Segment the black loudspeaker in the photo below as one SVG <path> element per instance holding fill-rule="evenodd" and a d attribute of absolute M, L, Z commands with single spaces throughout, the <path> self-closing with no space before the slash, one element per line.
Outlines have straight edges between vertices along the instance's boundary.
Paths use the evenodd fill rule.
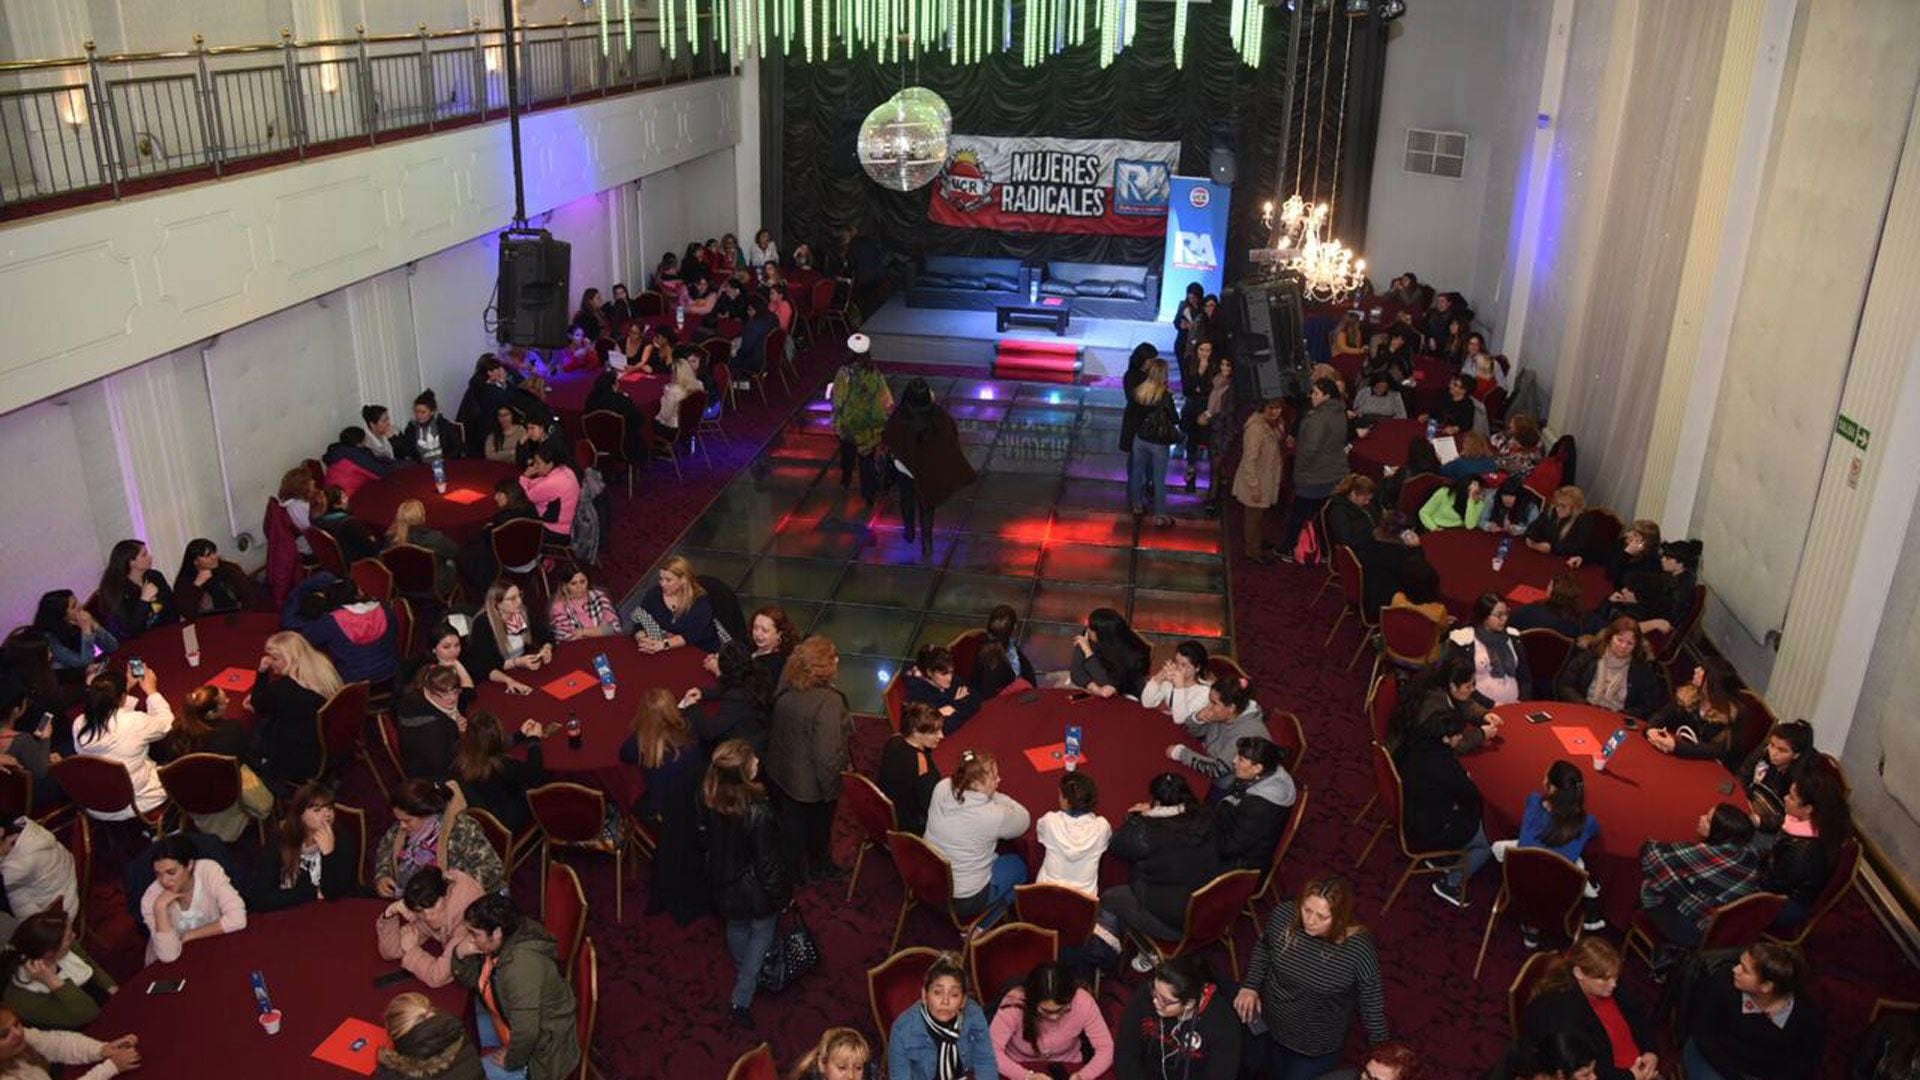
<path fill-rule="evenodd" d="M 1216 145 L 1211 149 L 1209 168 L 1211 179 L 1216 183 L 1229 186 L 1235 183 L 1237 167 L 1235 152 L 1230 147 L 1223 145 Z"/>
<path fill-rule="evenodd" d="M 570 315 L 570 244 L 555 240 L 545 231 L 503 233 L 500 238 L 497 290 L 499 323 L 496 337 L 501 343 L 543 348 L 557 348 L 568 344 Z"/>

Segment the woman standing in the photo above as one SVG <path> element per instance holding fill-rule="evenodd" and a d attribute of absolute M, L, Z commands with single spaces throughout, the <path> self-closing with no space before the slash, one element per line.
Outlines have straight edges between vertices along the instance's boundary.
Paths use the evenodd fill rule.
<path fill-rule="evenodd" d="M 500 889 L 505 877 L 500 855 L 487 839 L 481 828 L 463 813 L 464 803 L 456 803 L 445 786 L 413 778 L 396 787 L 391 805 L 395 822 L 378 842 L 376 850 L 375 889 L 382 898 L 397 899 L 416 872 L 428 866 L 462 871 L 490 892 Z"/>
<path fill-rule="evenodd" d="M 964 751 L 952 776 L 937 783 L 927 809 L 925 840 L 945 857 L 951 866 L 953 914 L 962 919 L 1010 904 L 1015 886 L 1025 882 L 1028 871 L 1023 855 L 997 853 L 998 844 L 1022 836 L 1031 824 L 1031 816 L 1024 806 L 999 790 L 1001 778 L 997 761 L 989 752 Z"/>
<path fill-rule="evenodd" d="M 723 629 L 717 621 L 712 601 L 701 584 L 694 565 L 682 555 L 672 555 L 663 562 L 656 581 L 642 596 L 639 605 L 631 611 L 635 640 L 641 652 L 654 653 L 689 645 L 709 653 L 717 651 L 725 638 Z"/>
<path fill-rule="evenodd" d="M 134 686 L 144 698 L 145 709 L 137 708 L 123 672 L 106 671 L 89 683 L 81 716 L 74 721 L 74 745 L 78 754 L 100 757 L 124 766 L 131 782 L 134 805 L 115 812 L 87 812 L 98 821 L 122 821 L 155 811 L 168 799 L 150 754 L 150 746 L 171 734 L 174 717 L 170 706 L 158 690 L 156 673 L 149 667 Z"/>
<path fill-rule="evenodd" d="M 863 501 L 870 506 L 877 496 L 880 478 L 876 467 L 875 452 L 882 440 L 894 402 L 885 378 L 875 368 L 870 353 L 871 343 L 867 335 L 855 333 L 846 340 L 850 358 L 836 373 L 830 390 L 834 428 L 840 441 L 840 485 L 844 491 L 851 485 L 856 461 L 859 467 L 860 491 Z"/>
<path fill-rule="evenodd" d="M 1245 1023 L 1263 1015 L 1269 1028 L 1271 1077 L 1277 1080 L 1312 1080 L 1333 1069 L 1356 1011 L 1360 1012 L 1369 1044 L 1382 1044 L 1388 1037 L 1378 959 L 1371 934 L 1354 918 L 1352 886 L 1342 877 L 1329 874 L 1311 879 L 1297 900 L 1283 902 L 1273 910 L 1252 955 L 1234 1009 Z"/>
<path fill-rule="evenodd" d="M 71 673 L 69 677 L 77 678 L 101 657 L 108 655 L 118 648 L 118 641 L 111 632 L 99 624 L 71 590 L 59 589 L 42 594 L 31 626 L 45 636 L 50 650 L 53 669 L 57 673 Z"/>
<path fill-rule="evenodd" d="M 1128 497 L 1133 516 L 1142 517 L 1148 514 L 1147 487 L 1152 486 L 1152 510 L 1154 525 L 1162 527 L 1171 526 L 1174 520 L 1165 513 L 1166 475 L 1171 447 L 1179 441 L 1179 418 L 1169 386 L 1169 367 L 1165 361 L 1156 357 L 1146 362 L 1144 379 L 1130 392 L 1126 407 L 1132 423 L 1123 418 L 1123 424 L 1132 428 L 1128 473 Z"/>
<path fill-rule="evenodd" d="M 882 439 L 891 455 L 898 482 L 905 541 L 912 543 L 919 528 L 922 558 L 932 559 L 934 511 L 955 493 L 975 482 L 976 474 L 960 445 L 956 426 L 948 413 L 937 403 L 925 379 L 915 378 L 906 385 L 899 404 L 885 424 Z"/>
<path fill-rule="evenodd" d="M 665 812 L 671 791 L 690 770 L 697 771 L 700 758 L 698 743 L 670 690 L 655 686 L 644 692 L 632 722 L 632 731 L 619 749 L 620 760 L 626 764 L 639 766 L 645 778 L 645 796 L 634 812 L 645 822 L 657 825 Z"/>
<path fill-rule="evenodd" d="M 151 934 L 146 952 L 146 963 L 177 961 L 187 943 L 244 929 L 247 924 L 247 908 L 218 861 L 197 858 L 195 846 L 183 835 L 175 834 L 158 841 L 152 860 L 154 879 L 143 895 L 140 906 L 143 921 Z"/>
<path fill-rule="evenodd" d="M 1281 560 L 1291 562 L 1300 531 L 1348 472 L 1346 448 L 1347 421 L 1344 397 L 1337 382 L 1328 378 L 1315 379 L 1309 394 L 1310 408 L 1300 421 L 1293 470 L 1293 494 L 1282 529 Z"/>
<path fill-rule="evenodd" d="M 188 620 L 203 614 L 237 611 L 249 606 L 253 595 L 253 584 L 238 564 L 221 558 L 214 541 L 198 537 L 187 544 L 175 583 L 175 607 Z"/>
<path fill-rule="evenodd" d="M 323 762 L 317 727 L 318 712 L 345 685 L 333 663 L 297 632 L 281 631 L 268 638 L 258 667 L 259 675 L 246 703 L 254 715 L 263 777 L 282 790 L 319 775 Z"/>
<path fill-rule="evenodd" d="M 1276 502 L 1285 470 L 1282 422 L 1284 402 L 1275 397 L 1266 401 L 1246 422 L 1243 429 L 1242 451 L 1231 489 L 1233 497 L 1242 505 L 1244 554 L 1252 562 L 1263 566 L 1272 562 L 1268 552 L 1279 550 L 1264 540 L 1264 515 Z"/>
<path fill-rule="evenodd" d="M 1524 1037 L 1540 1038 L 1563 1032 L 1573 1033 L 1598 1050 L 1597 1080 L 1652 1080 L 1660 1075 L 1658 1055 L 1652 1051 L 1659 1039 L 1646 1011 L 1634 997 L 1619 992 L 1619 978 L 1623 964 L 1620 954 L 1602 937 L 1588 936 L 1575 943 L 1566 953 L 1551 958 L 1532 989 L 1520 1029 Z"/>
<path fill-rule="evenodd" d="M 355 830 L 336 829 L 335 797 L 330 787 L 315 781 L 299 786 L 287 799 L 276 833 L 276 846 L 261 853 L 248 897 L 249 909 L 257 912 L 279 910 L 318 900 L 333 900 L 364 894 L 359 880 L 362 840 Z"/>
<path fill-rule="evenodd" d="M 1231 450 L 1235 431 L 1232 421 L 1236 405 L 1233 386 L 1234 362 L 1231 357 L 1221 356 L 1218 361 L 1204 407 L 1195 421 L 1201 434 L 1189 443 L 1189 463 L 1195 450 L 1204 442 L 1209 460 L 1208 498 L 1205 504 L 1207 517 L 1219 517 L 1224 499 L 1220 472 Z"/>
<path fill-rule="evenodd" d="M 620 633 L 620 621 L 614 605 L 604 590 L 592 585 L 585 570 L 576 568 L 553 598 L 549 614 L 550 625 L 556 641 L 565 642 L 581 638 L 610 636 Z"/>
<path fill-rule="evenodd" d="M 1092 1078 L 1105 1075 L 1114 1064 L 1113 1037 L 1092 994 L 1078 985 L 1069 967 L 1055 960 L 1036 966 L 1022 984 L 1006 991 L 989 1027 L 1002 1080 L 1046 1080 L 1050 1077 L 1069 1076 Z M 994 988 L 985 988 L 982 994 L 994 992 Z"/>
<path fill-rule="evenodd" d="M 791 899 L 792 885 L 779 845 L 773 813 L 764 786 L 759 782 L 760 760 L 744 740 L 730 740 L 717 747 L 701 788 L 700 817 L 707 835 L 706 873 L 715 909 L 726 922 L 726 941 L 738 969 L 729 1003 L 734 1022 L 750 1029 L 756 1025 L 750 1006 L 766 954 L 773 942 L 777 917 Z"/>
<path fill-rule="evenodd" d="M 29 915 L 21 921 L 4 951 L 0 951 L 0 987 L 4 987 L 4 1001 L 18 1016 L 40 1029 L 79 1030 L 92 1022 L 117 988 L 115 981 L 80 948 L 71 918 L 58 908 Z"/>
<path fill-rule="evenodd" d="M 961 961 L 951 954 L 943 954 L 934 960 L 923 979 L 922 999 L 901 1013 L 892 1024 L 888 1044 L 888 1077 L 892 1080 L 957 1080 L 970 1076 L 983 1080 L 1000 1076 L 990 1031 L 981 1007 L 967 996 Z"/>
<path fill-rule="evenodd" d="M 839 656 L 831 640 L 816 634 L 798 643 L 788 662 L 783 687 L 774 701 L 765 765 L 783 820 L 799 823 L 805 862 L 814 876 L 839 877 L 847 873 L 831 860 L 831 830 L 841 783 L 840 774 L 849 765 L 852 718 L 846 698 L 833 683 L 839 671 Z"/>
<path fill-rule="evenodd" d="M 107 625 L 117 638 L 125 640 L 155 627 L 177 622 L 177 612 L 172 591 L 163 575 L 154 569 L 152 555 L 145 542 L 135 539 L 118 541 L 111 552 L 96 597 L 104 613 Z"/>

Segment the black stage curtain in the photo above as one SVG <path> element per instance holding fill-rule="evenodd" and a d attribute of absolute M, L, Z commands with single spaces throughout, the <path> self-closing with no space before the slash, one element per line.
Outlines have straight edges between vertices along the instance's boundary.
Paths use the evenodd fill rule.
<path fill-rule="evenodd" d="M 807 63 L 796 57 L 769 59 L 781 71 L 762 85 L 782 88 L 764 110 L 782 125 L 780 205 L 768 218 L 781 221 L 783 252 L 805 239 L 821 250 L 837 229 L 855 224 L 899 255 L 938 253 L 1160 265 L 1164 239 L 1058 234 L 1014 234 L 937 226 L 926 218 L 931 186 L 907 193 L 890 192 L 869 180 L 855 158 L 855 135 L 868 112 L 905 85 L 925 85 L 947 100 L 960 134 L 1179 141 L 1179 175 L 1207 175 L 1215 146 L 1230 148 L 1237 159 L 1227 270 L 1229 281 L 1243 273 L 1248 248 L 1265 243 L 1259 207 L 1281 189 L 1276 179 L 1285 79 L 1286 37 L 1295 19 L 1278 9 L 1269 11 L 1263 68 L 1244 66 L 1228 35 L 1229 4 L 1190 4 L 1185 68 L 1175 69 L 1171 53 L 1173 4 L 1144 5 L 1138 16 L 1138 43 L 1101 69 L 1091 41 L 1026 69 L 1015 53 L 994 53 L 978 64 L 948 65 L 943 52 L 905 64 L 881 65 L 865 54 Z M 1333 66 L 1378 55 L 1362 49 L 1364 20 L 1353 20 L 1353 52 L 1345 51 L 1350 20 L 1327 13 L 1311 20 L 1318 35 L 1299 57 L 1291 137 L 1308 152 L 1308 177 L 1324 172 L 1322 199 L 1330 193 L 1335 164 L 1334 108 L 1343 89 L 1358 104 L 1357 87 L 1337 70 L 1324 81 L 1324 35 L 1333 29 Z M 1369 114 L 1358 120 L 1350 113 L 1341 152 L 1340 202 L 1364 206 L 1379 99 L 1376 85 Z M 1334 97 L 1324 100 L 1326 133 L 1320 139 L 1323 82 Z M 1292 156 L 1287 167 L 1290 178 L 1301 158 Z M 1348 142 L 1366 142 L 1364 156 Z M 1342 223 L 1354 219 L 1343 204 Z"/>

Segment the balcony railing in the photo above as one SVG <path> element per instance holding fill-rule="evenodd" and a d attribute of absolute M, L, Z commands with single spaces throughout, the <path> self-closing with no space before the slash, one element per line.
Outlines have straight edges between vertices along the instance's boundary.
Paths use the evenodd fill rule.
<path fill-rule="evenodd" d="M 279 44 L 208 47 L 199 35 L 187 51 L 100 56 L 89 41 L 86 57 L 0 63 L 0 216 L 13 217 L 60 205 L 119 198 L 124 194 L 497 118 L 507 113 L 505 34 L 476 26 L 466 30 L 371 36 L 361 29 L 351 38 L 300 43 L 283 31 Z M 674 59 L 665 55 L 654 20 L 634 19 L 631 41 L 618 23 L 604 38 L 598 24 L 527 24 L 516 29 L 521 107 L 529 110 L 729 73 L 732 65 L 725 49 L 709 39 L 694 53 L 682 42 Z"/>

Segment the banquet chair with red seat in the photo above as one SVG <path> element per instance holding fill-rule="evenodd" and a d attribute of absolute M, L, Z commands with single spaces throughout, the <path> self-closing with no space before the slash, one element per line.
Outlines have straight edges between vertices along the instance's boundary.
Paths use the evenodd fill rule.
<path fill-rule="evenodd" d="M 1285 751 L 1284 767 L 1297 777 L 1307 752 L 1308 740 L 1302 723 L 1298 716 L 1290 711 L 1278 710 L 1266 713 L 1266 720 L 1272 742 Z"/>
<path fill-rule="evenodd" d="M 439 592 L 437 586 L 438 557 L 430 550 L 415 544 L 396 544 L 383 551 L 379 558 L 392 576 L 392 593 L 410 599 L 431 599 L 443 605 L 450 604 L 459 592 L 458 578 L 444 596 Z"/>
<path fill-rule="evenodd" d="M 263 514 L 262 531 L 267 543 L 266 575 L 275 610 L 282 608 L 301 576 L 303 559 L 297 545 L 299 533 L 289 513 L 276 497 L 268 496 Z"/>
<path fill-rule="evenodd" d="M 348 562 L 337 539 L 325 529 L 315 526 L 307 529 L 303 534 L 312 550 L 315 563 L 321 569 L 329 572 L 342 579 L 349 578 Z"/>
<path fill-rule="evenodd" d="M 1259 887 L 1260 872 L 1250 869 L 1238 869 L 1224 872 L 1190 895 L 1186 911 L 1181 938 L 1171 941 L 1158 939 L 1149 934 L 1136 931 L 1131 934 L 1137 946 L 1160 962 L 1199 952 L 1216 944 L 1223 944 L 1227 952 L 1232 974 L 1237 979 L 1241 973 L 1231 929 Z"/>
<path fill-rule="evenodd" d="M 1857 837 L 1848 837 L 1843 843 L 1828 880 L 1809 907 L 1805 921 L 1789 934 L 1775 934 L 1770 930 L 1764 935 L 1770 939 L 1802 948 L 1816 927 L 1856 884 L 1856 875 L 1861 853 L 1861 845 Z"/>
<path fill-rule="evenodd" d="M 610 462 L 621 466 L 626 474 L 627 486 L 630 498 L 634 490 L 634 463 L 628 453 L 627 417 L 611 410 L 601 409 L 584 413 L 581 417 L 581 426 L 593 455 L 590 460 L 582 456 L 582 464 L 590 462 L 597 466 L 604 462 Z"/>
<path fill-rule="evenodd" d="M 903 731 L 902 723 L 906 687 L 907 667 L 903 664 L 895 673 L 883 694 L 883 702 L 891 728 L 895 731 Z"/>
<path fill-rule="evenodd" d="M 779 1080 L 778 1074 L 770 1045 L 765 1041 L 737 1058 L 727 1073 L 727 1080 Z"/>
<path fill-rule="evenodd" d="M 1021 984 L 1034 967 L 1060 959 L 1060 942 L 1058 933 L 1045 927 L 1019 922 L 1002 924 L 975 936 L 967 952 L 967 962 L 970 981 L 980 1000 L 997 1002 L 1011 986 Z"/>
<path fill-rule="evenodd" d="M 35 814 L 32 774 L 23 769 L 0 770 L 0 821 L 10 821 L 23 817 L 31 816 L 39 823 L 50 830 L 55 829 L 60 821 L 75 811 L 71 802 L 55 801 L 52 805 L 40 807 Z"/>
<path fill-rule="evenodd" d="M 1391 755 L 1383 745 L 1375 742 L 1371 748 L 1376 784 L 1376 798 L 1384 820 L 1376 827 L 1355 863 L 1356 868 L 1364 864 L 1377 842 L 1386 831 L 1392 830 L 1401 853 L 1408 863 L 1380 910 L 1383 916 L 1415 874 L 1448 874 L 1465 859 L 1465 851 L 1457 850 L 1414 851 L 1407 838 L 1404 816 L 1404 803 L 1401 777 Z"/>
<path fill-rule="evenodd" d="M 388 789 L 366 745 L 365 738 L 366 721 L 372 702 L 369 684 L 362 681 L 346 684 L 320 707 L 316 721 L 322 754 L 319 773 L 312 779 L 339 774 L 355 757 L 366 764 L 384 798 L 388 797 Z"/>
<path fill-rule="evenodd" d="M 1709 912 L 1700 943 L 1689 951 L 1696 954 L 1746 946 L 1759 939 L 1778 916 L 1788 899 L 1784 895 L 1768 892 L 1755 892 L 1713 909 Z M 1652 968 L 1659 948 L 1670 943 L 1643 909 L 1636 912 L 1623 942 L 1623 952 L 1640 956 Z"/>
<path fill-rule="evenodd" d="M 844 317 L 834 308 L 834 298 L 838 283 L 834 278 L 824 277 L 812 284 L 807 291 L 809 302 L 809 314 L 814 335 L 818 337 L 830 330 L 834 321 L 838 320 L 844 325 Z"/>
<path fill-rule="evenodd" d="M 633 312 L 636 318 L 643 319 L 664 315 L 666 308 L 665 296 L 657 290 L 645 290 L 633 298 Z"/>
<path fill-rule="evenodd" d="M 1437 474 L 1419 474 L 1407 478 L 1403 483 L 1397 507 L 1402 517 L 1410 523 L 1417 523 L 1419 512 L 1433 493 L 1445 485 L 1445 479 Z"/>
<path fill-rule="evenodd" d="M 764 347 L 766 369 L 778 375 L 782 381 L 784 393 L 791 397 L 794 384 L 799 381 L 799 373 L 792 359 L 786 354 L 787 344 L 790 336 L 787 331 L 776 327 L 768 333 Z"/>
<path fill-rule="evenodd" d="M 1559 673 L 1576 647 L 1573 640 L 1551 628 L 1537 627 L 1519 632 L 1521 651 L 1525 657 L 1534 685 L 1525 689 L 1528 695 L 1543 700 L 1552 700 L 1555 696 L 1553 689 Z"/>
<path fill-rule="evenodd" d="M 72 913 L 72 924 L 76 935 L 83 941 L 91 940 L 103 946 L 109 945 L 89 918 L 92 907 L 90 890 L 92 882 L 94 846 L 89 816 L 78 812 L 64 827 L 63 843 L 74 865 L 79 910 Z"/>
<path fill-rule="evenodd" d="M 1751 688 L 1741 687 L 1733 692 L 1736 715 L 1728 757 L 1731 762 L 1744 762 L 1747 756 L 1768 739 L 1769 734 L 1778 722 L 1777 716 L 1762 696 Z"/>
<path fill-rule="evenodd" d="M 380 743 L 384 755 L 399 781 L 403 782 L 409 778 L 406 770 L 405 763 L 400 751 L 400 741 L 396 718 L 390 711 L 375 715 L 375 731 Z"/>
<path fill-rule="evenodd" d="M 964 684 L 970 684 L 976 672 L 979 654 L 988 639 L 984 629 L 975 628 L 961 632 L 949 641 L 947 647 L 951 654 L 955 677 Z"/>
<path fill-rule="evenodd" d="M 373 855 L 368 846 L 368 834 L 366 812 L 359 808 L 335 802 L 333 806 L 335 813 L 335 829 L 337 834 L 353 836 L 357 842 L 360 854 L 355 868 L 357 884 L 363 888 L 368 884 L 369 874 L 368 868 Z"/>
<path fill-rule="evenodd" d="M 540 553 L 545 540 L 545 525 L 540 521 L 529 517 L 506 522 L 493 529 L 489 537 L 496 564 L 496 581 L 505 581 L 520 585 L 523 590 L 530 590 L 533 582 L 540 571 Z M 529 567 L 523 571 L 514 571 L 512 567 Z"/>
<path fill-rule="evenodd" d="M 542 885 L 540 915 L 541 921 L 556 940 L 559 967 L 565 970 L 580 947 L 586 931 L 588 905 L 583 888 L 575 871 L 561 862 L 548 863 Z"/>
<path fill-rule="evenodd" d="M 1345 602 L 1323 645 L 1323 649 L 1328 647 L 1349 613 L 1354 616 L 1362 632 L 1361 640 L 1346 666 L 1349 671 L 1377 635 L 1379 624 L 1379 611 L 1369 611 L 1365 601 L 1364 570 L 1354 552 L 1344 544 L 1333 548 L 1333 560 L 1345 594 Z"/>
<path fill-rule="evenodd" d="M 478 825 L 502 861 L 505 875 L 509 878 L 536 850 L 537 833 L 531 824 L 517 834 L 511 833 L 499 819 L 486 810 L 469 804 L 463 812 Z"/>
<path fill-rule="evenodd" d="M 896 948 L 909 914 L 916 905 L 925 906 L 941 914 L 960 935 L 963 943 L 979 925 L 995 912 L 991 906 L 965 919 L 955 912 L 951 864 L 945 856 L 919 836 L 897 830 L 887 832 L 887 847 L 904 884 L 902 903 L 889 945 L 890 951 Z"/>
<path fill-rule="evenodd" d="M 1478 978 L 1494 928 L 1503 912 L 1511 910 L 1522 926 L 1552 930 L 1572 941 L 1578 941 L 1582 926 L 1581 914 L 1588 877 L 1586 871 L 1554 850 L 1537 847 L 1510 848 L 1501 864 L 1501 887 L 1491 907 L 1472 976 Z"/>
<path fill-rule="evenodd" d="M 1014 913 L 1022 923 L 1044 927 L 1055 932 L 1063 948 L 1073 948 L 1084 945 L 1093 932 L 1098 912 L 1097 898 L 1063 885 L 1034 883 L 1015 886 L 1014 894 Z"/>
<path fill-rule="evenodd" d="M 1376 676 L 1384 665 L 1408 673 L 1425 668 L 1447 629 L 1447 624 L 1416 608 L 1404 606 L 1390 606 L 1380 609 L 1378 615 L 1380 648 L 1373 671 Z"/>
<path fill-rule="evenodd" d="M 677 479 L 685 479 L 681 467 L 681 448 L 686 448 L 689 459 L 696 448 L 704 454 L 704 444 L 695 442 L 700 418 L 706 408 L 707 396 L 704 391 L 692 391 L 681 401 L 678 411 L 679 426 L 670 433 L 664 433 L 656 426 L 650 433 L 650 444 L 654 453 L 665 455 L 673 466 Z"/>
<path fill-rule="evenodd" d="M 860 831 L 860 842 L 849 878 L 846 900 L 852 899 L 866 855 L 871 848 L 887 849 L 887 835 L 898 828 L 897 814 L 894 805 L 873 780 L 855 771 L 842 771 L 841 801 L 846 804 Z"/>
<path fill-rule="evenodd" d="M 1534 995 L 1534 988 L 1557 955 L 1554 951 L 1537 951 L 1530 954 L 1518 970 L 1508 989 L 1508 1016 L 1512 1038 L 1517 1041 L 1522 1037 L 1524 1011 Z"/>
<path fill-rule="evenodd" d="M 580 1068 L 575 1080 L 588 1080 L 598 1074 L 591 1061 L 592 1036 L 597 1025 L 599 989 L 597 951 L 591 938 L 582 937 L 574 963 L 570 968 L 561 960 L 562 969 L 567 971 L 576 1006 L 577 1036 L 581 1053 Z"/>
<path fill-rule="evenodd" d="M 615 861 L 616 922 L 623 922 L 623 898 L 627 869 L 634 864 L 627 851 L 634 841 L 634 830 L 622 812 L 617 839 L 605 837 L 608 808 L 607 796 L 599 789 L 571 782 L 552 782 L 528 790 L 526 796 L 539 835 L 542 881 L 546 878 L 547 868 L 560 850 L 587 851 L 610 855 Z"/>
<path fill-rule="evenodd" d="M 349 569 L 349 575 L 357 588 L 366 598 L 385 603 L 392 601 L 394 593 L 394 578 L 392 572 L 381 559 L 368 557 L 355 560 Z"/>
<path fill-rule="evenodd" d="M 732 388 L 733 373 L 730 363 L 723 361 L 713 364 L 712 375 L 714 384 L 720 391 L 701 415 L 696 433 L 702 438 L 713 437 L 726 441 L 726 435 L 722 423 L 724 413 L 729 409 L 737 411 L 737 403 Z"/>
<path fill-rule="evenodd" d="M 895 952 L 867 972 L 870 1006 L 880 1040 L 880 1056 L 884 1058 L 892 1024 L 896 1018 L 921 999 L 926 974 L 943 953 L 939 950 L 927 947 L 914 947 Z"/>
<path fill-rule="evenodd" d="M 1262 904 L 1277 903 L 1280 898 L 1280 870 L 1307 813 L 1310 791 L 1306 784 L 1298 784 L 1296 790 L 1296 797 L 1282 834 L 1253 894 L 1249 898 L 1242 913 L 1252 924 L 1257 935 L 1260 929 L 1258 908 Z"/>
<path fill-rule="evenodd" d="M 1400 686 L 1397 674 L 1391 671 L 1382 674 L 1374 680 L 1366 700 L 1367 717 L 1372 741 L 1381 746 L 1387 745 L 1393 716 L 1399 706 Z M 1378 794 L 1369 794 L 1366 801 L 1353 817 L 1351 824 L 1359 825 L 1378 800 Z"/>
<path fill-rule="evenodd" d="M 1325 574 L 1321 586 L 1307 606 L 1310 611 L 1329 588 L 1342 588 L 1336 566 L 1332 560 L 1328 560 L 1324 568 Z M 1315 514 L 1314 524 L 1320 537 L 1328 539 L 1331 535 L 1326 521 L 1328 508 L 1331 504 L 1331 500 L 1324 501 Z"/>
<path fill-rule="evenodd" d="M 158 777 L 173 809 L 178 813 L 175 828 L 184 832 L 191 817 L 216 815 L 233 808 L 240 798 L 242 779 L 239 760 L 233 756 L 209 753 L 189 753 L 158 767 Z M 266 841 L 266 822 L 264 818 L 255 820 L 261 843 Z"/>
<path fill-rule="evenodd" d="M 1207 664 L 1208 673 L 1217 680 L 1223 679 L 1247 681 L 1249 677 L 1243 666 L 1232 656 L 1220 653 L 1209 653 Z"/>
<path fill-rule="evenodd" d="M 124 765 L 116 761 L 84 754 L 73 754 L 51 765 L 50 772 L 75 806 L 98 819 L 103 815 L 115 814 L 135 808 L 135 796 L 130 777 Z M 162 832 L 166 813 L 165 802 L 150 811 L 137 811 L 134 818 L 150 833 Z"/>
<path fill-rule="evenodd" d="M 1884 1017 L 1894 1015 L 1920 1015 L 1920 1001 L 1912 1001 L 1882 997 L 1876 999 L 1869 1016 L 1869 1023 L 1877 1022 Z"/>
<path fill-rule="evenodd" d="M 1572 437 L 1568 436 L 1555 444 L 1555 448 L 1530 471 L 1522 484 L 1523 490 L 1530 494 L 1543 506 L 1551 503 L 1553 492 L 1565 483 L 1571 483 L 1571 471 L 1568 467 L 1568 461 L 1559 454 L 1561 443 Z"/>
<path fill-rule="evenodd" d="M 1690 594 L 1687 606 L 1679 621 L 1674 623 L 1671 631 L 1651 631 L 1647 634 L 1648 646 L 1653 651 L 1655 661 L 1662 666 L 1670 666 L 1675 662 L 1697 629 L 1704 612 L 1708 588 L 1703 584 L 1696 584 Z"/>

